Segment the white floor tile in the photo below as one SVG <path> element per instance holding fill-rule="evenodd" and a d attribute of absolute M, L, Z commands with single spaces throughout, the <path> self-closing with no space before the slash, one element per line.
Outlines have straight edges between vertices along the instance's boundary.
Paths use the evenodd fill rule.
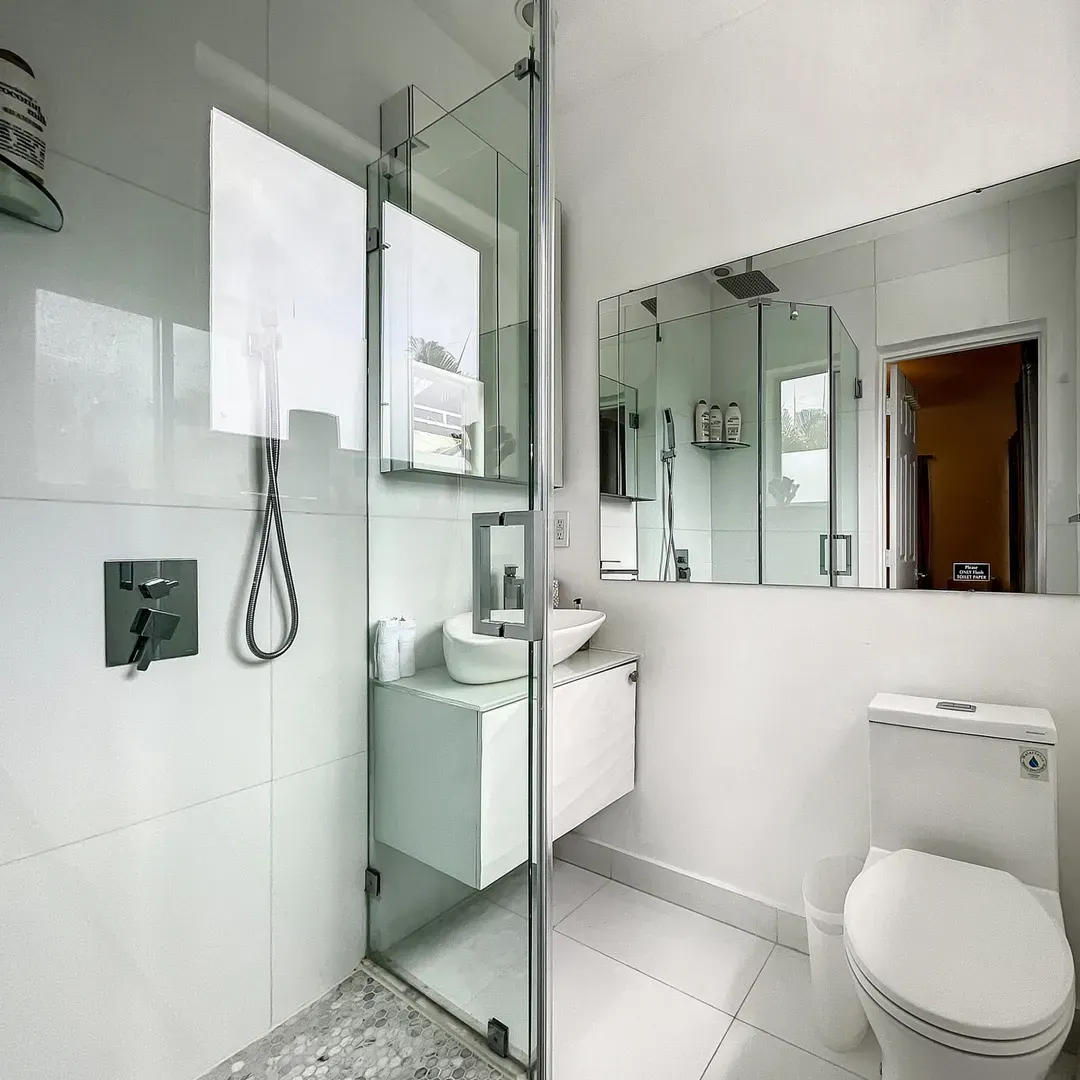
<path fill-rule="evenodd" d="M 462 1008 L 506 972 L 527 961 L 529 946 L 527 919 L 478 897 L 424 927 L 390 950 L 389 955 L 394 964 L 427 990 L 457 1008 Z"/>
<path fill-rule="evenodd" d="M 880 1074 L 880 1052 L 873 1033 L 869 1032 L 861 1046 L 851 1053 L 840 1053 L 827 1048 L 818 1036 L 815 1026 L 811 996 L 809 956 L 777 945 L 737 1015 L 743 1021 L 871 1080 L 877 1080 Z"/>
<path fill-rule="evenodd" d="M 734 1016 L 772 951 L 772 943 L 738 929 L 611 881 L 559 925 L 559 932 Z"/>
<path fill-rule="evenodd" d="M 732 1025 L 702 1080 L 850 1080 L 851 1074 L 845 1070 L 792 1045 L 737 1020 Z"/>
<path fill-rule="evenodd" d="M 627 1080 L 699 1080 L 732 1020 L 726 1014 L 629 968 L 556 932 L 554 939 L 554 1008 L 555 1074 L 562 1080 L 596 1080 L 602 1076 Z"/>
<path fill-rule="evenodd" d="M 608 879 L 568 863 L 556 859 L 553 889 L 553 921 L 556 926 L 592 896 L 607 883 Z M 505 877 L 485 891 L 484 895 L 486 899 L 524 917 L 528 916 L 527 867 L 521 867 Z"/>

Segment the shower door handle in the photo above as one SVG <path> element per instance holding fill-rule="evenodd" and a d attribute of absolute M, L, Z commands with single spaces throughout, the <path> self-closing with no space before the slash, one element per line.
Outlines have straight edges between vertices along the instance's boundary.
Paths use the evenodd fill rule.
<path fill-rule="evenodd" d="M 834 534 L 830 537 L 829 534 L 820 534 L 819 555 L 819 572 L 821 576 L 829 576 L 832 572 L 839 576 L 852 576 L 853 572 L 852 552 L 853 538 L 852 534 Z M 843 545 L 844 557 L 842 561 L 837 558 L 838 544 Z M 829 539 L 833 542 L 831 565 L 830 564 Z"/>
<path fill-rule="evenodd" d="M 524 510 L 520 511 L 478 513 L 472 514 L 473 580 L 473 631 L 478 634 L 527 641 L 539 641 L 542 636 L 542 612 L 537 609 L 536 595 L 538 591 L 546 604 L 547 589 L 537 591 L 535 569 L 542 561 L 541 552 L 543 516 L 541 511 Z M 493 619 L 495 593 L 491 563 L 491 529 L 499 527 L 520 527 L 524 530 L 523 595 L 522 622 Z"/>

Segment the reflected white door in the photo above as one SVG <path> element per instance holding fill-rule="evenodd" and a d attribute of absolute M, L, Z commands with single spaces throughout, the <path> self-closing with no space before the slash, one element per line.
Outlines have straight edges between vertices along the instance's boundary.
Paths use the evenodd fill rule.
<path fill-rule="evenodd" d="M 891 370 L 888 406 L 890 440 L 889 497 L 890 521 L 889 551 L 890 557 L 890 588 L 915 589 L 917 582 L 917 499 L 916 396 L 909 380 L 895 365 Z"/>

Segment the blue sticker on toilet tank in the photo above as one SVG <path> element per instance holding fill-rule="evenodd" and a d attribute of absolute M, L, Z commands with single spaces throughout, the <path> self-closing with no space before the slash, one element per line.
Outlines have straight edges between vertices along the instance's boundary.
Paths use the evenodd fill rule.
<path fill-rule="evenodd" d="M 1048 759 L 1046 751 L 1031 747 L 1020 747 L 1020 758 L 1023 776 L 1030 779 L 1048 781 L 1048 775 L 1047 771 Z"/>

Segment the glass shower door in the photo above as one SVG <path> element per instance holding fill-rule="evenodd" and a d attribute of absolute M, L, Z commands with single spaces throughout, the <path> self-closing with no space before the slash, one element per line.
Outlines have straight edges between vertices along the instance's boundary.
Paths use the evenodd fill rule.
<path fill-rule="evenodd" d="M 834 310 L 830 308 L 830 347 L 832 382 L 832 451 L 830 468 L 831 476 L 832 528 L 832 583 L 841 587 L 857 587 L 859 583 L 859 422 L 866 419 L 860 411 L 861 390 L 858 347 Z"/>
<path fill-rule="evenodd" d="M 830 540 L 832 516 L 831 422 L 832 408 L 829 339 L 829 308 L 815 305 L 777 303 L 761 305 L 760 363 L 760 413 L 763 436 L 760 441 L 762 584 L 827 586 L 831 583 L 832 559 Z"/>
<path fill-rule="evenodd" d="M 550 838 L 542 822 L 544 700 L 550 576 L 546 518 L 551 477 L 552 327 L 553 288 L 538 257 L 538 162 L 534 153 L 527 172 L 515 164 L 537 123 L 537 74 L 508 76 L 373 164 L 370 175 L 371 376 L 374 411 L 369 486 L 370 611 L 377 663 L 370 704 L 371 865 L 378 871 L 377 894 L 369 901 L 370 953 L 380 963 L 475 1030 L 499 1054 L 532 1063 L 544 1012 L 537 998 L 549 934 L 535 899 L 550 873 Z M 415 635 L 415 670 L 393 668 L 394 641 L 400 634 Z M 408 611 L 391 583 L 410 577 L 427 585 Z"/>

